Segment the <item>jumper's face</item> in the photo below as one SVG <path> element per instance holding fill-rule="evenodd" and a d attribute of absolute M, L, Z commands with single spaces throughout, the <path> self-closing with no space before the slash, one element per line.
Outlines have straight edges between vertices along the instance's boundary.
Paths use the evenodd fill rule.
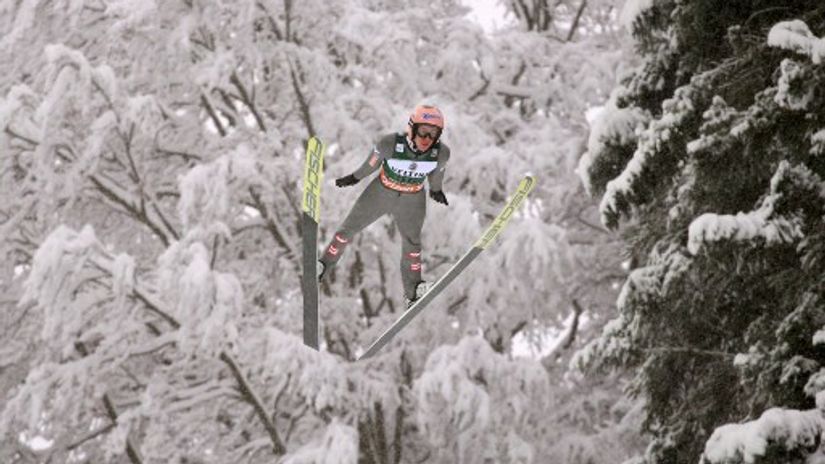
<path fill-rule="evenodd" d="M 440 130 L 437 126 L 426 124 L 420 124 L 415 127 L 414 141 L 416 146 L 422 151 L 427 151 L 438 138 L 440 134 Z"/>

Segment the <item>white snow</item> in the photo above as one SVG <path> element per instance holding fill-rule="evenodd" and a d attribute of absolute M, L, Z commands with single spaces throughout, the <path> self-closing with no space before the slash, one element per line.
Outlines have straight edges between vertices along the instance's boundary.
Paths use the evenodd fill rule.
<path fill-rule="evenodd" d="M 494 32 L 503 27 L 513 23 L 514 19 L 511 15 L 499 0 L 463 0 L 460 2 L 467 6 L 472 10 L 468 13 L 467 18 L 479 24 L 488 34 Z"/>
<path fill-rule="evenodd" d="M 804 166 L 792 166 L 786 161 L 781 161 L 771 180 L 770 193 L 756 210 L 746 213 L 740 212 L 735 215 L 722 215 L 711 213 L 706 213 L 693 220 L 689 228 L 688 249 L 693 254 L 697 254 L 704 244 L 724 240 L 744 241 L 762 238 L 769 244 L 789 243 L 803 236 L 800 219 L 796 217 L 779 217 L 774 214 L 774 204 L 782 195 L 781 189 L 795 188 L 814 192 L 825 201 L 825 183 L 814 173 Z"/>
<path fill-rule="evenodd" d="M 36 100 L 37 96 L 31 88 L 24 84 L 17 84 L 12 87 L 4 98 L 0 98 L 0 126 L 5 127 L 10 123 L 14 115 L 19 109 Z"/>
<path fill-rule="evenodd" d="M 523 332 L 519 332 L 512 340 L 512 354 L 514 358 L 520 358 L 541 359 L 554 352 L 565 339 L 568 334 L 574 320 L 575 314 L 571 312 L 561 324 L 561 327 L 548 327 L 538 330 L 538 334 L 533 334 L 529 336 Z M 581 314 L 578 323 L 579 330 L 583 329 L 589 321 L 587 314 Z"/>
<path fill-rule="evenodd" d="M 180 177 L 178 182 L 181 194 L 178 206 L 179 217 L 186 228 L 200 224 L 207 227 L 216 222 L 231 223 L 229 216 L 230 209 L 230 185 L 234 182 L 251 178 L 256 176 L 255 157 L 248 146 L 242 144 L 228 154 L 220 157 L 212 162 L 196 166 Z"/>
<path fill-rule="evenodd" d="M 112 282 L 112 288 L 115 295 L 122 300 L 131 292 L 134 286 L 134 276 L 136 264 L 132 257 L 125 253 L 121 253 L 116 256 L 113 263 Z"/>
<path fill-rule="evenodd" d="M 733 365 L 737 367 L 741 367 L 750 364 L 751 360 L 751 356 L 748 354 L 743 353 L 739 353 L 737 354 L 736 354 L 733 361 Z"/>
<path fill-rule="evenodd" d="M 783 21 L 774 25 L 769 32 L 767 41 L 768 45 L 796 52 L 810 57 L 814 64 L 821 64 L 825 56 L 825 39 L 815 37 L 803 20 Z"/>
<path fill-rule="evenodd" d="M 338 418 L 333 418 L 331 424 L 325 428 L 322 436 L 287 456 L 283 460 L 283 464 L 356 464 L 358 460 L 358 432 L 352 427 L 341 422 Z"/>
<path fill-rule="evenodd" d="M 592 192 L 592 183 L 588 175 L 588 170 L 593 163 L 604 151 L 608 145 L 623 146 L 636 143 L 639 133 L 647 123 L 649 119 L 647 113 L 636 107 L 617 109 L 612 102 L 600 108 L 592 123 L 588 140 L 588 150 L 580 159 L 576 171 L 588 192 Z"/>
<path fill-rule="evenodd" d="M 823 428 L 823 417 L 819 410 L 801 411 L 773 408 L 764 412 L 758 420 L 739 424 L 727 424 L 717 428 L 707 442 L 703 456 L 709 464 L 736 462 L 753 463 L 766 452 L 768 442 L 776 443 L 790 449 L 802 446 L 810 446 L 815 443 Z"/>
<path fill-rule="evenodd" d="M 717 95 L 712 98 L 712 103 L 709 108 L 703 114 L 703 127 L 710 129 L 708 130 L 703 130 L 699 138 L 688 142 L 687 147 L 688 154 L 692 155 L 704 151 L 714 153 L 714 147 L 728 139 L 728 134 L 717 128 L 723 128 L 730 124 L 739 114 L 737 110 L 728 106 L 724 99 Z M 734 131 L 730 131 L 730 135 L 739 136 Z"/>
<path fill-rule="evenodd" d="M 96 247 L 98 243 L 93 228 L 87 225 L 79 232 L 60 224 L 46 239 L 37 250 L 32 261 L 31 271 L 23 285 L 24 293 L 20 301 L 21 306 L 36 300 L 44 309 L 59 311 L 59 308 L 54 308 L 56 302 L 61 301 L 64 294 L 73 290 L 70 286 L 70 280 L 79 278 L 79 271 L 83 266 L 91 248 Z M 47 318 L 44 330 L 49 324 Z"/>
<path fill-rule="evenodd" d="M 706 213 L 700 216 L 689 225 L 689 234 L 688 249 L 695 256 L 706 243 L 724 240 L 745 241 L 763 237 L 768 244 L 783 243 L 788 243 L 802 236 L 800 221 L 781 218 L 767 219 L 771 212 L 764 208 L 748 213 L 738 213 L 734 215 L 720 215 L 712 213 Z"/>
<path fill-rule="evenodd" d="M 814 335 L 812 339 L 812 344 L 816 346 L 817 345 L 824 344 L 825 342 L 825 328 L 818 330 Z"/>
<path fill-rule="evenodd" d="M 808 379 L 804 388 L 804 391 L 808 396 L 816 398 L 818 400 L 823 393 L 825 393 L 825 369 L 819 369 L 818 372 L 812 374 Z M 823 407 L 818 405 L 819 408 Z"/>
<path fill-rule="evenodd" d="M 793 60 L 785 58 L 780 65 L 780 75 L 777 84 L 777 92 L 773 100 L 781 107 L 791 110 L 800 111 L 806 110 L 810 102 L 813 100 L 815 87 L 808 82 L 809 78 L 801 65 Z"/>
<path fill-rule="evenodd" d="M 825 154 L 825 129 L 821 129 L 815 133 L 811 137 L 811 145 L 812 143 L 811 153 L 815 155 L 821 155 Z"/>
<path fill-rule="evenodd" d="M 19 434 L 19 440 L 24 443 L 30 448 L 35 451 L 43 451 L 53 446 L 55 441 L 44 437 L 39 435 L 29 438 L 27 434 L 24 432 Z"/>
<path fill-rule="evenodd" d="M 690 84 L 675 90 L 673 97 L 664 101 L 662 105 L 663 113 L 659 119 L 652 121 L 640 135 L 637 149 L 621 174 L 607 184 L 605 193 L 599 207 L 603 223 L 609 224 L 609 215 L 619 213 L 619 202 L 621 197 L 627 197 L 632 191 L 636 182 L 647 164 L 654 161 L 653 157 L 658 153 L 663 145 L 669 141 L 676 130 L 695 110 L 692 98 L 695 90 Z"/>
<path fill-rule="evenodd" d="M 19 6 L 10 31 L 4 31 L 3 37 L 0 40 L 0 48 L 5 49 L 16 42 L 24 31 L 34 24 L 40 0 L 23 0 L 19 2 Z M 8 15 L 8 12 L 3 13 Z"/>
<path fill-rule="evenodd" d="M 629 350 L 631 345 L 629 339 L 626 335 L 627 329 L 630 323 L 625 314 L 621 313 L 618 317 L 607 322 L 604 327 L 600 336 L 592 341 L 584 348 L 575 352 L 569 363 L 570 369 L 579 370 L 583 370 L 598 360 L 607 358 L 618 355 Z"/>
<path fill-rule="evenodd" d="M 755 346 L 751 346 L 747 353 L 740 353 L 736 354 L 733 361 L 733 365 L 738 368 L 747 368 L 752 366 L 756 366 L 764 360 L 765 355 Z"/>
<path fill-rule="evenodd" d="M 637 18 L 641 14 L 652 7 L 654 3 L 654 0 L 626 0 L 619 14 L 619 21 L 620 25 L 628 29 L 631 29 L 633 23 Z"/>

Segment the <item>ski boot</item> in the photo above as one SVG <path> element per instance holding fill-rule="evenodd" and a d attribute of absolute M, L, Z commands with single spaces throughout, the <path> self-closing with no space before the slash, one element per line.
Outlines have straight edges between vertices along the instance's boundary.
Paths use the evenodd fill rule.
<path fill-rule="evenodd" d="M 405 297 L 406 306 L 409 310 L 409 308 L 422 297 L 426 294 L 430 287 L 430 283 L 422 281 L 417 284 L 415 292 L 415 297 L 412 299 Z"/>

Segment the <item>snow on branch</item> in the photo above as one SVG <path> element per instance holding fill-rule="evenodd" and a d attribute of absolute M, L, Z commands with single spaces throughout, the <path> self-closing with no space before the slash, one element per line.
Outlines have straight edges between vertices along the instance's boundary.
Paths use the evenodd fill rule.
<path fill-rule="evenodd" d="M 197 224 L 208 225 L 218 222 L 231 223 L 230 212 L 231 187 L 233 183 L 257 177 L 257 171 L 254 155 L 248 146 L 242 144 L 229 154 L 224 155 L 209 163 L 196 166 L 179 178 L 179 186 L 181 194 L 178 206 L 178 212 L 185 229 Z"/>
<path fill-rule="evenodd" d="M 706 243 L 718 242 L 723 240 L 744 241 L 749 241 L 759 238 L 764 239 L 768 244 L 789 243 L 802 236 L 798 220 L 781 218 L 769 219 L 772 214 L 772 210 L 768 208 L 762 208 L 755 211 L 733 215 L 720 215 L 712 213 L 705 213 L 693 221 L 689 228 L 689 239 L 688 248 L 692 254 L 697 254 Z"/>
<path fill-rule="evenodd" d="M 694 116 L 697 110 L 697 100 L 704 96 L 702 77 L 697 77 L 689 84 L 676 89 L 673 97 L 663 102 L 661 116 L 653 121 L 639 136 L 639 143 L 632 157 L 620 175 L 607 183 L 606 191 L 600 204 L 602 222 L 609 227 L 615 227 L 620 214 L 627 211 L 638 195 L 644 177 L 661 170 L 661 166 L 654 166 L 660 160 L 662 153 L 669 151 L 667 146 L 681 131 L 682 126 Z"/>
<path fill-rule="evenodd" d="M 592 341 L 573 356 L 570 363 L 571 368 L 584 371 L 590 369 L 596 370 L 611 364 L 625 364 L 633 354 L 633 349 L 638 336 L 640 317 L 635 308 L 650 304 L 669 292 L 670 286 L 676 284 L 690 268 L 693 259 L 679 246 L 672 244 L 662 250 L 656 249 L 652 250 L 648 259 L 649 265 L 634 269 L 627 278 L 616 301 L 619 316 L 606 324 L 599 338 Z"/>
<path fill-rule="evenodd" d="M 617 318 L 610 320 L 604 327 L 600 336 L 591 341 L 584 347 L 576 352 L 571 359 L 569 365 L 571 370 L 576 370 L 583 372 L 590 370 L 597 370 L 607 365 L 613 360 L 625 359 L 625 354 L 630 352 L 632 344 L 628 334 L 630 325 L 630 321 L 624 314 L 620 314 Z"/>
<path fill-rule="evenodd" d="M 791 205 L 788 201 L 777 201 L 777 208 L 796 207 L 821 204 L 825 201 L 825 182 L 820 176 L 804 165 L 797 165 L 793 166 L 787 161 L 782 160 L 779 165 L 774 175 L 771 180 L 770 191 L 772 195 L 784 195 L 776 200 L 784 200 L 789 197 L 803 195 L 809 196 L 810 202 L 800 201 Z"/>
<path fill-rule="evenodd" d="M 811 32 L 806 23 L 800 20 L 793 20 L 779 22 L 772 27 L 768 35 L 767 42 L 769 46 L 780 48 L 805 55 L 811 58 L 814 64 L 821 64 L 825 58 L 825 38 L 818 38 Z"/>
<path fill-rule="evenodd" d="M 795 61 L 787 58 L 780 63 L 780 73 L 777 84 L 777 92 L 773 100 L 781 107 L 789 110 L 800 111 L 807 110 L 815 95 L 816 85 L 814 84 L 812 72 L 808 67 L 801 65 Z"/>
<path fill-rule="evenodd" d="M 359 435 L 356 429 L 334 418 L 330 425 L 326 427 L 322 436 L 306 445 L 295 452 L 287 455 L 283 459 L 283 464 L 357 464 L 359 455 L 358 450 Z"/>
<path fill-rule="evenodd" d="M 773 408 L 763 413 L 759 419 L 741 424 L 727 424 L 717 428 L 707 442 L 702 458 L 702 464 L 755 463 L 759 457 L 765 456 L 771 446 L 777 446 L 786 451 L 804 451 L 813 452 L 818 445 L 820 436 L 825 425 L 822 412 L 818 410 L 802 411 Z"/>
<path fill-rule="evenodd" d="M 619 24 L 629 30 L 631 29 L 633 24 L 639 16 L 647 10 L 653 7 L 654 0 L 626 0 L 619 14 Z"/>
<path fill-rule="evenodd" d="M 428 357 L 423 373 L 414 381 L 413 392 L 417 400 L 416 422 L 425 438 L 437 449 L 451 450 L 451 454 L 440 457 L 454 462 L 481 462 L 486 450 L 497 447 L 521 455 L 531 455 L 535 451 L 517 436 L 523 426 L 528 428 L 541 412 L 541 405 L 550 388 L 545 369 L 536 360 L 510 360 L 494 351 L 482 334 L 463 337 L 458 344 L 439 347 Z M 497 428 L 501 422 L 516 425 L 510 434 Z M 501 418 L 509 415 L 513 417 L 506 419 Z"/>
<path fill-rule="evenodd" d="M 731 127 L 735 124 L 740 113 L 736 109 L 729 106 L 722 97 L 717 95 L 713 97 L 710 107 L 702 115 L 704 121 L 700 129 L 700 138 L 690 141 L 687 145 L 687 150 L 690 155 L 696 155 L 702 153 L 707 153 L 712 154 L 719 153 L 723 153 L 728 147 L 737 134 L 731 132 Z"/>
<path fill-rule="evenodd" d="M 16 3 L 18 4 L 16 14 L 12 20 L 8 20 L 4 18 L 4 25 L 11 23 L 11 29 L 4 32 L 3 36 L 0 40 L 0 47 L 5 48 L 12 46 L 22 36 L 24 32 L 35 24 L 35 20 L 40 2 L 39 0 L 24 0 Z M 3 5 L 2 10 L 4 15 L 10 14 L 9 9 L 14 10 L 14 8 L 9 8 L 9 6 Z"/>
<path fill-rule="evenodd" d="M 811 150 L 811 154 L 818 155 L 818 156 L 825 155 L 825 129 L 820 129 L 820 130 L 811 135 L 811 143 L 812 145 Z"/>
<path fill-rule="evenodd" d="M 486 391 L 476 382 L 471 379 L 478 375 L 490 377 L 494 370 L 492 364 L 495 354 L 483 340 L 476 338 L 478 342 L 473 350 L 488 351 L 469 365 L 465 365 L 461 360 L 456 358 L 457 353 L 448 353 L 452 347 L 442 347 L 429 357 L 425 371 L 416 381 L 414 389 L 419 405 L 417 421 L 422 431 L 431 443 L 437 446 L 446 446 L 450 435 L 444 427 L 451 427 L 460 435 L 467 433 L 472 429 L 483 429 L 488 425 L 490 418 L 490 398 Z M 468 343 L 464 340 L 461 345 L 466 347 Z M 441 420 L 445 414 L 448 420 Z M 488 362 L 478 363 L 484 359 Z"/>
<path fill-rule="evenodd" d="M 825 373 L 825 368 L 820 368 L 817 372 L 813 373 L 808 379 L 804 388 L 805 395 L 815 398 L 819 401 L 825 398 Z M 818 344 L 816 339 L 822 331 L 821 329 L 814 338 L 814 345 Z"/>
<path fill-rule="evenodd" d="M 72 49 L 61 44 L 52 44 L 45 47 L 44 53 L 48 63 L 47 81 L 51 83 L 51 87 L 46 97 L 36 112 L 35 119 L 39 121 L 44 121 L 58 113 L 58 103 L 66 101 L 66 95 L 72 94 L 89 98 L 92 90 L 92 84 L 93 70 L 87 59 L 81 51 Z"/>
<path fill-rule="evenodd" d="M 71 305 L 74 295 L 89 275 L 84 269 L 96 251 L 100 249 L 100 245 L 91 226 L 87 225 L 79 232 L 62 224 L 46 238 L 33 257 L 31 270 L 23 285 L 24 292 L 20 300 L 21 306 L 34 302 L 44 311 L 44 322 L 41 334 L 44 340 L 61 341 L 68 343 L 78 327 L 85 323 L 85 319 L 78 314 L 66 315 L 66 311 Z"/>
<path fill-rule="evenodd" d="M 176 242 L 166 250 L 159 260 L 160 267 L 159 274 L 163 293 L 172 308 L 173 317 L 181 324 L 179 342 L 180 349 L 186 352 L 200 352 L 216 355 L 228 345 L 234 343 L 237 338 L 237 329 L 232 319 L 243 311 L 243 290 L 241 284 L 233 274 L 217 272 L 211 269 L 209 251 L 200 241 L 188 241 L 188 237 L 182 242 Z"/>
<path fill-rule="evenodd" d="M 642 131 L 650 119 L 650 115 L 645 111 L 635 107 L 617 108 L 612 98 L 600 113 L 597 119 L 592 123 L 588 140 L 588 149 L 579 161 L 576 171 L 589 194 L 603 191 L 602 178 L 606 175 L 614 174 L 613 170 L 620 169 L 625 160 L 619 152 L 623 150 L 633 151 L 638 139 L 638 133 Z"/>
<path fill-rule="evenodd" d="M 28 86 L 24 84 L 17 84 L 10 89 L 4 98 L 0 99 L 0 127 L 5 128 L 11 124 L 17 112 L 23 108 L 34 108 L 37 97 L 34 91 Z M 15 132 L 23 132 L 23 136 L 30 140 L 37 138 L 37 134 L 30 130 L 22 130 L 16 128 Z M 4 142 L 4 139 L 10 135 L 5 130 L 0 133 L 0 142 Z M 26 128 L 32 127 L 30 123 Z"/>
<path fill-rule="evenodd" d="M 780 243 L 790 243 L 803 237 L 802 220 L 798 215 L 801 209 L 815 207 L 825 201 L 825 183 L 813 172 L 805 166 L 792 166 L 783 159 L 771 180 L 770 191 L 756 210 L 746 213 L 741 212 L 734 215 L 722 215 L 711 213 L 706 213 L 693 220 L 689 228 L 688 248 L 692 254 L 697 254 L 705 244 L 726 240 L 741 241 L 764 240 L 768 245 Z"/>

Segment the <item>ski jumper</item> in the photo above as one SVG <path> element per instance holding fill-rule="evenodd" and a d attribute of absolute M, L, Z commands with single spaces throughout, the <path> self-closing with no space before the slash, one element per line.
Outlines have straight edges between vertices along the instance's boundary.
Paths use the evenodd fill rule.
<path fill-rule="evenodd" d="M 337 263 L 346 247 L 356 234 L 386 214 L 391 214 L 402 239 L 401 273 L 405 296 L 410 299 L 415 298 L 415 288 L 421 280 L 421 232 L 426 212 L 426 193 L 423 182 L 428 179 L 430 190 L 441 191 L 445 168 L 451 152 L 444 143 L 437 142 L 425 152 L 419 153 L 412 150 L 405 134 L 393 133 L 380 138 L 367 159 L 353 174 L 356 179 L 360 180 L 380 169 L 380 173 L 369 184 L 359 197 L 329 244 L 320 260 L 327 270 Z"/>

